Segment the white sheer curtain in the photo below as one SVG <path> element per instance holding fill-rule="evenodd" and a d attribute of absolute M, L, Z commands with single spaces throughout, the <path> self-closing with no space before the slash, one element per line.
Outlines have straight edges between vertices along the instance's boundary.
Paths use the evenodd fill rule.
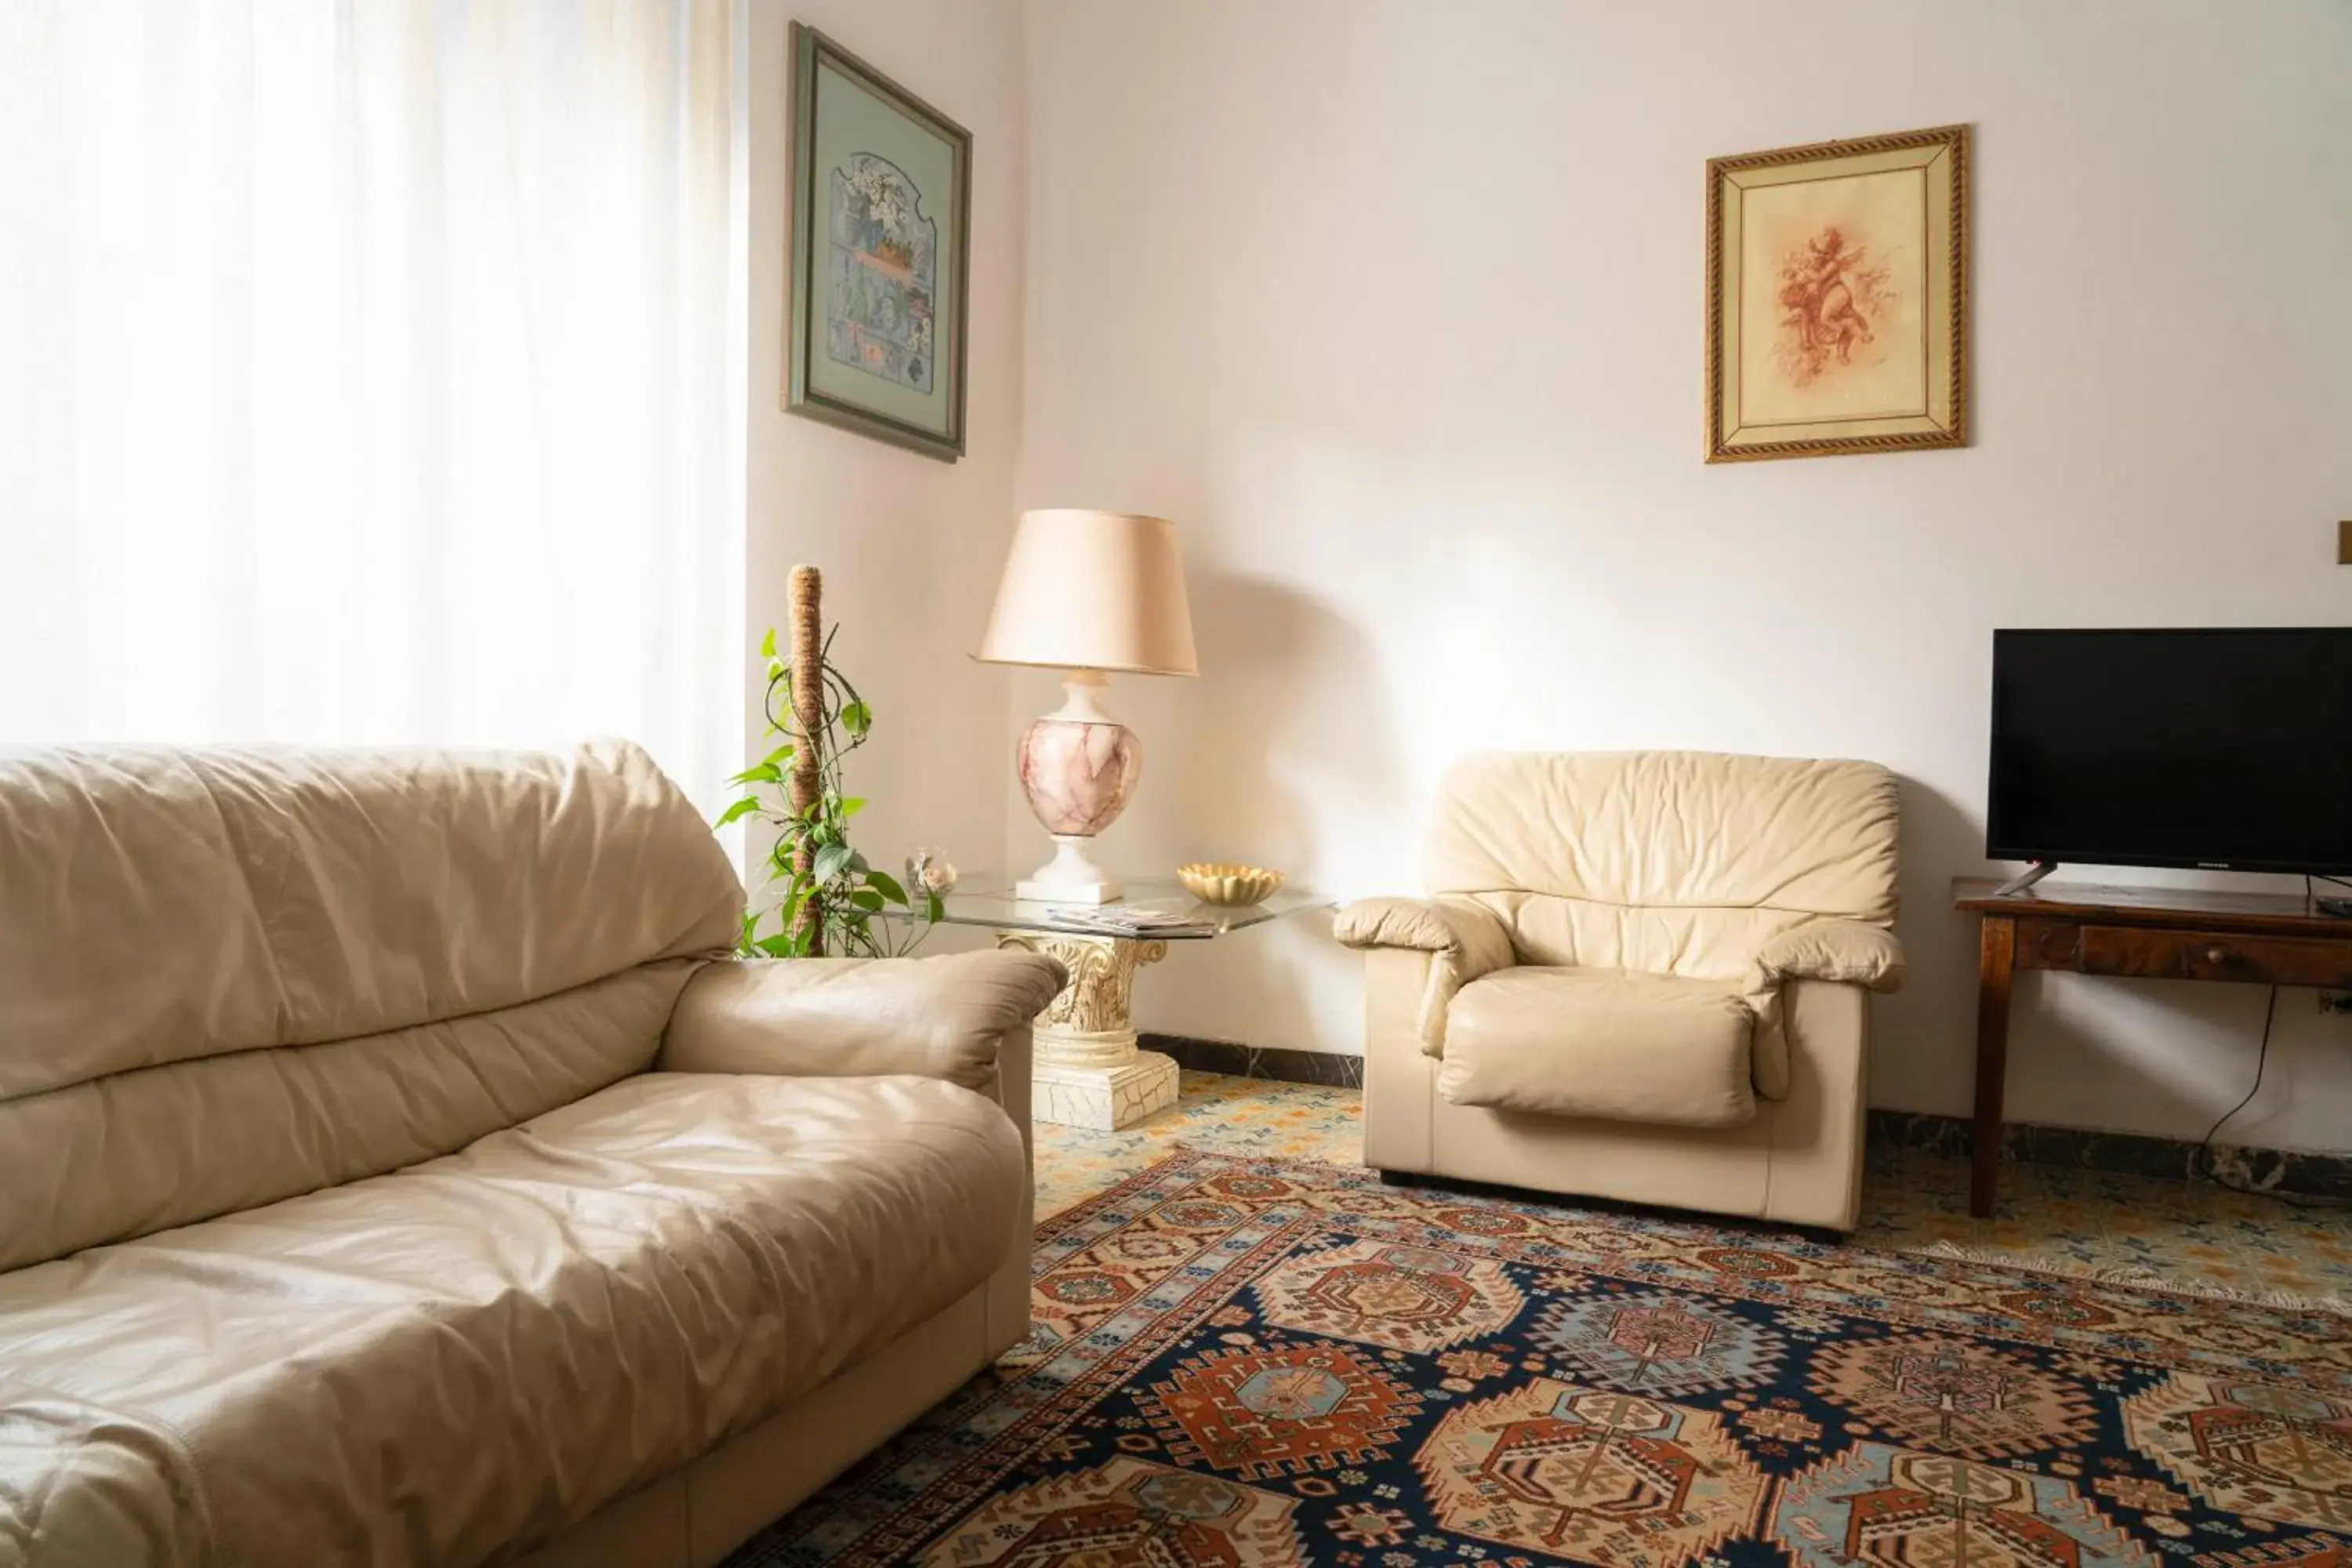
<path fill-rule="evenodd" d="M 740 751 L 743 0 L 0 0 L 0 742 L 114 739 L 554 743 L 614 732 L 644 740 L 698 799 L 711 801 Z"/>

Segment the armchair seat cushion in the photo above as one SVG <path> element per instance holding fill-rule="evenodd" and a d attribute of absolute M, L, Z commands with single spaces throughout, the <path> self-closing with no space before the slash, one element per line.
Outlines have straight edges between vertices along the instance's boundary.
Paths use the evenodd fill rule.
<path fill-rule="evenodd" d="M 1755 1016 L 1738 983 L 1601 968 L 1525 966 L 1499 971 L 1465 986 L 1450 1004 L 1437 1089 L 1454 1104 L 1645 1123 L 1717 1128 L 1746 1124 L 1756 1115 L 1751 1063 Z"/>

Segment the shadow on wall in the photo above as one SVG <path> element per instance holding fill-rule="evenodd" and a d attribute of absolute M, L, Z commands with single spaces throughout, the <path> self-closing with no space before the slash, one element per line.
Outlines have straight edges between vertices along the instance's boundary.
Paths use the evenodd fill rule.
<path fill-rule="evenodd" d="M 1962 1018 L 1964 1037 L 1972 1037 L 1978 921 L 1951 909 L 1948 880 L 1954 868 L 1977 865 L 1982 858 L 1982 828 L 1961 804 L 1913 777 L 1898 775 L 1901 817 L 1898 934 L 1906 947 L 1907 971 L 1904 991 L 1875 1003 L 1870 1103 L 1906 1110 L 1938 1110 L 1969 1103 L 1973 1092 L 1971 1058 L 1965 1050 L 1957 1057 L 1937 1046 L 1954 1035 L 1947 1020 Z"/>
<path fill-rule="evenodd" d="M 1179 827 L 1207 857 L 1255 858 L 1307 876 L 1327 860 L 1330 836 L 1359 821 L 1400 819 L 1403 811 L 1402 756 L 1387 715 L 1376 651 L 1363 631 L 1292 586 L 1208 571 L 1195 575 L 1190 587 L 1202 667 L 1215 675 L 1197 688 L 1193 739 L 1183 763 Z"/>
<path fill-rule="evenodd" d="M 2024 972 L 2019 973 L 2012 999 L 2007 1100 L 2011 1120 L 2194 1138 L 2251 1083 L 2267 992 L 2262 987 Z M 1982 822 L 1959 803 L 1906 776 L 1902 790 L 1902 912 L 1897 927 L 1910 957 L 1906 988 L 1876 1004 L 1870 1100 L 1878 1108 L 1965 1114 L 1973 1100 L 1978 919 L 1951 909 L 1949 878 L 1986 866 Z M 2247 1106 L 2239 1129 L 2258 1125 L 2267 1105 Z M 2282 1055 L 2294 1016 L 2282 1007 Z M 2089 879 L 2096 871 L 2087 867 L 2073 879 Z M 1960 1048 L 1937 1048 L 1957 1037 Z"/>
<path fill-rule="evenodd" d="M 1189 588 L 1204 679 L 1197 684 L 1170 822 L 1172 847 L 1185 858 L 1241 860 L 1284 868 L 1295 883 L 1329 892 L 1335 870 L 1418 841 L 1419 825 L 1410 820 L 1404 751 L 1382 689 L 1380 651 L 1362 629 L 1291 585 L 1196 568 Z M 1301 1045 L 1359 1033 L 1353 982 L 1361 960 L 1329 942 L 1326 921 L 1285 921 L 1192 956 L 1183 996 L 1169 996 L 1149 1026 L 1266 1045 Z M 1335 994 L 1345 1002 L 1346 1016 L 1317 1018 L 1318 1006 L 1330 1007 Z"/>

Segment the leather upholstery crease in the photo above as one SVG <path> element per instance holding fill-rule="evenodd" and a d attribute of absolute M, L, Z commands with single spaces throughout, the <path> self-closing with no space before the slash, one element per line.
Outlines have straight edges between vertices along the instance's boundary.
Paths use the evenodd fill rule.
<path fill-rule="evenodd" d="M 1034 955 L 981 954 L 940 963 L 741 964 L 721 958 L 740 929 L 741 888 L 698 813 L 641 751 L 614 743 L 570 753 L 54 752 L 0 761 L 0 1563 L 462 1565 L 499 1559 L 562 1533 L 751 1428 L 970 1298 L 1025 1250 L 1030 1184 L 1024 1131 L 999 1107 L 998 1049 L 1062 984 L 1058 967 Z"/>
<path fill-rule="evenodd" d="M 1425 898 L 1366 900 L 1339 912 L 1339 940 L 1369 952 L 1367 1160 L 1391 1168 L 1685 1204 L 1696 1170 L 1683 1136 L 1671 1141 L 1682 1163 L 1670 1182 L 1648 1182 L 1616 1135 L 1603 1184 L 1545 1175 L 1532 1152 L 1588 1135 L 1569 1129 L 1604 1123 L 1742 1132 L 1743 1147 L 1766 1151 L 1763 1164 L 1727 1153 L 1719 1209 L 1850 1225 L 1861 1102 L 1861 1039 L 1792 1039 L 1790 993 L 1807 985 L 1895 990 L 1905 967 L 1896 937 L 1898 799 L 1894 775 L 1874 763 L 1675 752 L 1593 754 L 1486 753 L 1462 759 L 1444 780 L 1424 847 Z M 1769 1190 L 1780 1142 L 1821 1131 L 1825 1095 L 1843 1121 L 1814 1191 Z M 1804 1010 L 1822 1030 L 1867 1016 L 1822 998 Z M 1532 1114 L 1564 1119 L 1559 1126 L 1496 1120 Z M 1407 1048 L 1425 1059 L 1416 1065 L 1388 1055 Z M 1448 1138 L 1459 1139 L 1460 1158 L 1440 1152 Z"/>

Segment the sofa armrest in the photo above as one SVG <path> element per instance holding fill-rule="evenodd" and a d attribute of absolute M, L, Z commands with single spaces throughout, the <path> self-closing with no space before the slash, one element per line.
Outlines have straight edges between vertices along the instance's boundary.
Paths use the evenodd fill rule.
<path fill-rule="evenodd" d="M 1487 973 L 1511 965 L 1517 961 L 1509 932 L 1500 918 L 1483 907 L 1470 902 L 1389 897 L 1358 900 L 1339 912 L 1333 932 L 1343 944 L 1356 949 L 1403 949 L 1431 953 L 1428 980 L 1419 1007 L 1417 1027 L 1426 1055 L 1443 1056 L 1446 1012 L 1454 996 L 1464 986 Z"/>
<path fill-rule="evenodd" d="M 1906 958 L 1899 940 L 1885 927 L 1857 921 L 1826 920 L 1812 921 L 1782 932 L 1767 942 L 1756 959 L 1760 973 L 1771 983 L 1805 979 L 1860 984 L 1881 993 L 1898 991 L 1906 975 Z"/>
<path fill-rule="evenodd" d="M 974 1089 L 987 1089 L 994 1080 L 1000 1041 L 1011 1031 L 1025 1028 L 1067 981 L 1062 965 L 1043 954 L 976 952 L 927 959 L 803 959 L 716 961 L 695 973 L 673 1012 L 655 1066 L 658 1070 L 839 1077 L 910 1074 L 940 1078 Z"/>

